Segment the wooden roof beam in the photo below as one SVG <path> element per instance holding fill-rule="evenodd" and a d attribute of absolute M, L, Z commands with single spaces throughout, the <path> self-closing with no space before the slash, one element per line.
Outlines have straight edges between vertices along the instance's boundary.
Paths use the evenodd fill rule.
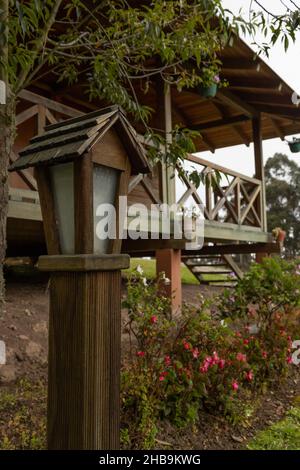
<path fill-rule="evenodd" d="M 236 57 L 238 58 L 224 58 L 222 59 L 222 63 L 221 70 L 250 70 L 258 72 L 260 72 L 262 67 L 262 63 L 255 58 L 252 61 L 248 59 L 243 59 Z"/>
<path fill-rule="evenodd" d="M 234 123 L 231 127 L 231 128 L 238 137 L 241 138 L 242 142 L 247 146 L 251 145 L 250 144 L 250 142 L 248 138 L 244 132 L 240 127 L 239 125 L 235 124 Z M 211 103 L 215 108 L 218 112 L 220 116 L 222 119 L 226 119 L 228 117 L 224 111 L 221 104 L 218 103 L 214 100 L 212 100 Z"/>
<path fill-rule="evenodd" d="M 203 142 L 210 151 L 214 154 L 215 152 L 215 147 L 214 145 L 206 135 L 203 135 L 201 132 L 200 138 L 201 138 Z"/>
<path fill-rule="evenodd" d="M 197 130 L 200 132 L 205 131 L 215 130 L 215 129 L 224 127 L 231 126 L 234 124 L 237 124 L 249 121 L 251 119 L 247 116 L 243 115 L 241 116 L 235 116 L 208 122 L 195 125 L 190 125 L 189 127 L 193 130 Z"/>
<path fill-rule="evenodd" d="M 244 77 L 231 77 L 231 79 L 228 75 L 221 78 L 227 79 L 229 83 L 229 89 L 234 88 L 242 89 L 246 88 L 256 90 L 254 89 L 265 90 L 273 90 L 276 92 L 281 92 L 284 86 L 282 82 L 273 80 L 268 80 L 264 77 L 260 78 Z"/>
<path fill-rule="evenodd" d="M 276 121 L 274 118 L 270 117 L 270 120 L 272 124 L 272 126 L 277 133 L 281 140 L 283 141 L 285 140 L 285 136 L 283 131 L 280 126 Z"/>
<path fill-rule="evenodd" d="M 248 147 L 250 146 L 250 140 L 244 131 L 239 125 L 236 124 L 232 126 L 232 128 L 237 135 L 241 138 L 244 144 Z"/>
<path fill-rule="evenodd" d="M 298 121 L 300 125 L 300 109 L 296 107 L 292 108 L 283 106 L 282 105 L 274 104 L 274 106 L 260 103 L 257 103 L 257 107 L 258 111 L 264 113 L 268 114 L 273 115 L 274 118 L 285 118 L 291 120 Z"/>
<path fill-rule="evenodd" d="M 220 89 L 217 96 L 225 103 L 226 103 L 238 109 L 251 118 L 259 116 L 259 112 L 251 105 L 245 101 L 243 100 L 238 96 L 227 89 Z"/>
<path fill-rule="evenodd" d="M 190 124 L 188 118 L 184 112 L 184 111 L 179 108 L 174 102 L 173 98 L 172 105 L 173 111 L 177 116 L 177 117 L 183 121 L 183 123 L 182 124 L 190 128 L 194 128 Z M 201 133 L 200 137 L 203 142 L 210 152 L 215 153 L 215 147 L 208 137 L 204 135 Z"/>
<path fill-rule="evenodd" d="M 239 96 L 240 96 L 242 100 L 253 103 L 260 103 L 270 105 L 280 105 L 296 109 L 297 107 L 292 103 L 291 96 L 285 95 L 276 95 L 268 93 L 260 94 L 253 91 L 248 91 L 244 90 L 246 91 L 239 92 Z"/>

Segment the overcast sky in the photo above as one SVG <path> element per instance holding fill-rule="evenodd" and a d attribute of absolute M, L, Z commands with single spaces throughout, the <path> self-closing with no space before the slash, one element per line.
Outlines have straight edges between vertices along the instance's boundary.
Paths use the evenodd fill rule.
<path fill-rule="evenodd" d="M 295 45 L 291 45 L 287 53 L 284 52 L 283 46 L 279 44 L 272 49 L 269 59 L 263 58 L 276 72 L 284 80 L 295 90 L 300 94 L 300 68 L 299 64 L 300 52 L 300 35 Z M 252 176 L 254 172 L 254 164 L 253 147 L 251 143 L 250 148 L 244 145 L 218 150 L 213 154 L 210 152 L 201 152 L 201 157 L 215 162 L 227 167 L 248 175 Z M 278 139 L 264 141 L 264 157 L 265 161 L 277 152 L 284 153 L 300 164 L 300 154 L 292 154 L 287 144 Z M 242 7 L 246 14 L 251 0 L 223 0 L 223 5 L 236 13 Z M 262 0 L 263 3 L 278 13 L 282 7 L 280 0 Z M 250 46 L 252 40 L 245 38 Z M 258 36 L 257 40 L 261 39 Z"/>

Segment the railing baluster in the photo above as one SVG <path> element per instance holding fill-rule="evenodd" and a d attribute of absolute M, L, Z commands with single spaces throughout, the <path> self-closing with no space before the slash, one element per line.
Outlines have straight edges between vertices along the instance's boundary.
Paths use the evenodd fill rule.
<path fill-rule="evenodd" d="M 240 179 L 238 176 L 237 181 L 237 183 L 235 189 L 235 207 L 237 215 L 238 220 L 238 224 L 241 224 L 241 194 L 240 183 Z"/>
<path fill-rule="evenodd" d="M 209 171 L 206 176 L 205 181 L 206 201 L 206 206 L 209 218 L 209 220 L 212 220 L 212 176 L 211 172 L 212 170 L 213 169 L 209 168 Z"/>
<path fill-rule="evenodd" d="M 186 160 L 202 167 L 202 170 L 199 169 L 199 173 L 205 176 L 204 181 L 205 188 L 204 189 L 205 197 L 204 218 L 213 221 L 218 221 L 222 220 L 223 223 L 233 223 L 239 225 L 245 225 L 257 227 L 263 229 L 261 202 L 261 193 L 262 183 L 258 179 L 249 177 L 202 159 L 193 155 L 188 155 Z M 200 203 L 201 199 L 198 191 L 190 181 L 184 175 L 180 178 L 184 182 L 188 189 L 179 200 L 183 206 L 186 201 L 188 196 L 192 196 L 196 203 Z M 215 176 L 215 172 L 219 172 L 221 176 L 229 178 L 230 183 L 223 187 Z M 221 218 L 221 211 L 226 211 L 226 213 Z"/>

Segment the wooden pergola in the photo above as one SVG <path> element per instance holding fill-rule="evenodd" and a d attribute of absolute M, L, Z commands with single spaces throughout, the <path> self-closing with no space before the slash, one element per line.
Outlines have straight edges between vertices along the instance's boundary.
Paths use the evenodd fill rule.
<path fill-rule="evenodd" d="M 150 125 L 168 134 L 176 124 L 200 131 L 201 135 L 195 143 L 198 152 L 207 151 L 243 144 L 247 146 L 254 142 L 255 177 L 251 178 L 207 161 L 193 155 L 187 155 L 187 159 L 207 176 L 204 190 L 205 196 L 186 179 L 182 182 L 187 189 L 177 200 L 174 175 L 175 169 L 154 167 L 151 175 L 138 175 L 131 178 L 129 202 L 142 202 L 147 205 L 163 202 L 184 204 L 191 198 L 204 205 L 205 229 L 205 241 L 214 243 L 210 253 L 202 252 L 192 253 L 180 252 L 184 247 L 178 240 L 147 240 L 127 241 L 123 243 L 123 251 L 135 256 L 156 254 L 159 268 L 165 270 L 171 279 L 170 291 L 175 290 L 179 293 L 175 300 L 176 305 L 180 304 L 179 270 L 182 258 L 200 280 L 210 264 L 207 260 L 208 255 L 220 254 L 223 271 L 235 271 L 238 276 L 242 275 L 231 254 L 245 252 L 264 253 L 278 250 L 267 229 L 264 174 L 262 144 L 263 140 L 279 137 L 283 141 L 287 135 L 300 133 L 300 111 L 292 102 L 293 90 L 259 57 L 237 36 L 222 52 L 220 58 L 223 64 L 222 79 L 228 80 L 228 87 L 221 88 L 214 99 L 205 99 L 196 89 L 179 91 L 173 86 L 165 92 L 161 80 L 152 80 L 148 94 L 144 94 L 140 83 L 136 84 L 135 92 L 142 103 L 155 109 Z M 20 93 L 17 114 L 18 134 L 11 160 L 15 161 L 18 153 L 34 135 L 42 132 L 46 124 L 53 124 L 63 119 L 76 116 L 112 104 L 97 100 L 90 102 L 84 99 L 85 83 L 79 83 L 67 88 L 49 73 L 43 82 L 36 81 L 30 88 Z M 36 256 L 45 252 L 42 220 L 35 180 L 31 171 L 26 169 L 10 175 L 10 198 L 8 220 L 8 256 Z M 215 170 L 226 176 L 226 184 L 214 181 Z M 143 126 L 139 123 L 136 127 L 142 143 Z M 205 264 L 200 261 L 205 255 Z"/>

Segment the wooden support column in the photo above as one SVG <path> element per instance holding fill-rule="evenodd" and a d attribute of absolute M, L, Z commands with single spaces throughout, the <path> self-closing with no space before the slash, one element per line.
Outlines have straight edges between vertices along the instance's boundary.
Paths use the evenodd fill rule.
<path fill-rule="evenodd" d="M 162 80 L 158 80 L 156 84 L 157 104 L 157 111 L 155 117 L 155 124 L 165 138 L 168 143 L 170 143 L 172 139 L 172 112 L 171 91 L 170 86 L 167 86 Z M 172 204 L 176 202 L 175 185 L 175 178 L 173 178 L 174 172 L 175 171 L 173 167 L 167 166 L 163 161 L 162 165 L 161 184 L 162 193 L 161 198 L 162 202 Z"/>
<path fill-rule="evenodd" d="M 255 177 L 262 182 L 262 188 L 261 195 L 259 203 L 259 207 L 257 207 L 257 211 L 260 216 L 262 223 L 262 227 L 263 231 L 267 232 L 267 224 L 266 203 L 266 199 L 265 176 L 264 171 L 263 150 L 263 146 L 261 126 L 261 115 L 252 119 L 253 136 L 254 146 L 255 168 Z M 256 257 L 256 262 L 260 263 L 264 257 L 269 255 L 266 253 L 258 253 Z"/>
<path fill-rule="evenodd" d="M 165 287 L 165 293 L 170 297 L 172 306 L 172 312 L 178 311 L 181 307 L 182 296 L 181 275 L 181 250 L 165 249 L 156 252 L 156 269 L 157 275 L 163 271 L 170 280 L 170 284 Z M 165 84 L 161 79 L 156 85 L 157 100 L 156 126 L 164 133 L 167 143 L 172 142 L 172 111 L 171 88 Z M 161 198 L 162 202 L 171 205 L 176 203 L 176 181 L 174 177 L 175 169 L 163 163 L 161 170 Z"/>
<path fill-rule="evenodd" d="M 63 255 L 61 256 L 43 256 L 39 258 L 39 270 L 51 272 L 50 295 L 48 409 L 48 449 L 53 450 L 96 450 L 119 449 L 120 423 L 120 369 L 121 329 L 121 269 L 129 268 L 129 255 Z"/>
<path fill-rule="evenodd" d="M 261 217 L 262 223 L 262 228 L 266 233 L 267 229 L 266 204 L 265 178 L 264 170 L 263 151 L 263 147 L 261 125 L 261 116 L 253 118 L 252 122 L 253 130 L 254 151 L 255 163 L 255 177 L 262 182 L 262 186 L 261 201 L 259 209 L 259 213 Z"/>
<path fill-rule="evenodd" d="M 164 272 L 166 277 L 170 281 L 162 285 L 163 293 L 171 299 L 171 303 L 172 313 L 178 312 L 181 308 L 182 300 L 181 277 L 181 250 L 169 249 L 164 249 L 156 251 L 156 268 L 157 274 Z"/>

